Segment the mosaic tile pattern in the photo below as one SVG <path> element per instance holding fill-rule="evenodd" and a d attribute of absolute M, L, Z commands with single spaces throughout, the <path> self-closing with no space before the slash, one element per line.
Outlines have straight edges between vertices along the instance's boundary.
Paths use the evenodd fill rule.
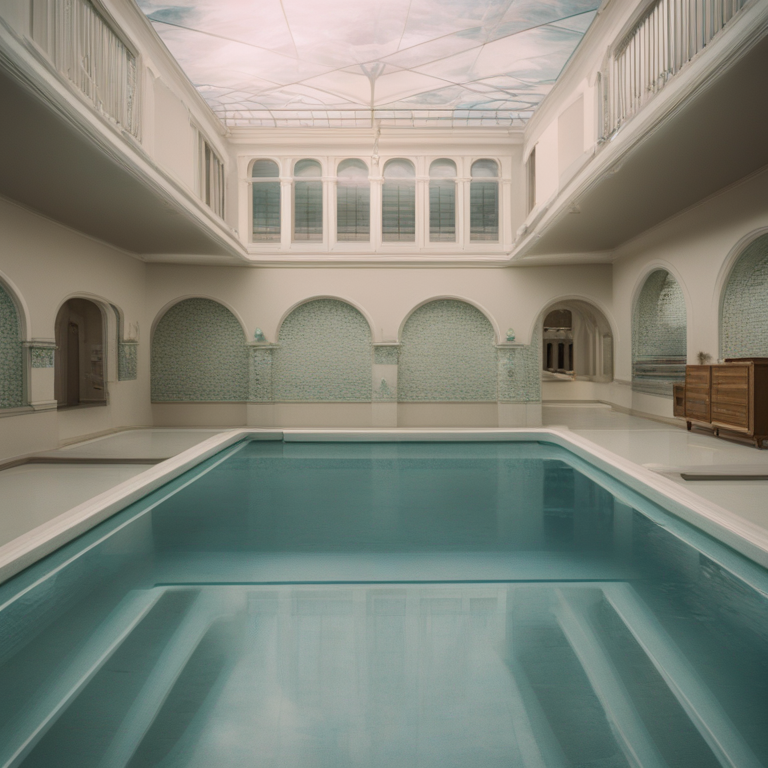
<path fill-rule="evenodd" d="M 382 346 L 374 345 L 374 364 L 393 365 L 397 365 L 399 356 L 399 346 Z"/>
<path fill-rule="evenodd" d="M 249 385 L 248 398 L 249 402 L 272 402 L 273 353 L 274 347 L 267 347 L 249 346 Z"/>
<path fill-rule="evenodd" d="M 212 300 L 196 298 L 182 301 L 171 308 L 158 323 L 152 343 L 151 362 L 152 400 L 158 402 L 220 402 L 245 401 L 248 394 L 248 353 L 242 328 L 237 320 L 227 308 Z"/>
<path fill-rule="evenodd" d="M 397 389 L 390 387 L 386 379 L 382 378 L 378 386 L 374 388 L 373 395 L 373 399 L 378 402 L 393 402 L 397 401 Z"/>
<path fill-rule="evenodd" d="M 30 355 L 31 367 L 43 369 L 48 368 L 53 368 L 55 363 L 55 348 L 46 346 L 47 347 L 30 347 Z"/>
<path fill-rule="evenodd" d="M 273 396 L 277 402 L 294 401 L 312 402 L 323 401 L 366 402 L 372 401 L 371 334 L 367 321 L 354 307 L 342 301 L 330 299 L 318 299 L 299 306 L 287 317 L 280 328 L 277 348 L 273 357 Z"/>
<path fill-rule="evenodd" d="M 503 348 L 497 348 L 498 376 L 498 397 L 500 402 L 539 402 L 541 398 L 541 373 L 540 369 L 542 332 L 541 325 L 534 327 L 532 344 L 523 347 Z"/>
<path fill-rule="evenodd" d="M 138 344 L 134 343 L 124 343 L 122 342 L 118 344 L 118 380 L 122 381 L 131 380 L 136 380 L 138 371 Z"/>
<path fill-rule="evenodd" d="M 24 380 L 23 369 L 23 355 L 18 314 L 14 303 L 6 291 L 0 285 L 0 408 L 8 408 L 19 407 L 24 404 L 23 384 Z"/>
<path fill-rule="evenodd" d="M 729 277 L 724 293 L 721 318 L 720 356 L 724 358 L 729 357 L 768 357 L 768 234 L 753 241 L 744 251 L 736 263 Z"/>
<path fill-rule="evenodd" d="M 673 383 L 683 381 L 687 356 L 687 319 L 685 302 L 682 290 L 672 275 L 665 270 L 657 270 L 649 275 L 637 301 L 633 316 L 633 362 L 632 385 L 634 390 L 671 396 Z"/>
<path fill-rule="evenodd" d="M 436 300 L 417 309 L 406 322 L 403 332 L 398 378 L 399 400 L 403 402 L 428 401 L 436 402 L 463 401 L 477 402 L 497 401 L 497 386 L 495 336 L 491 323 L 480 311 L 467 303 L 455 300 Z"/>

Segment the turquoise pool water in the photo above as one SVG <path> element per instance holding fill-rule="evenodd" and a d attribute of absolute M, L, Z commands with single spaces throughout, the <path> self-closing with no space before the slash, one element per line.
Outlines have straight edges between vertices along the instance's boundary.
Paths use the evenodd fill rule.
<path fill-rule="evenodd" d="M 768 577 L 764 570 L 674 517 L 562 448 L 536 443 L 312 443 L 246 442 L 226 450 L 0 586 L 0 764 L 64 768 L 139 766 L 400 767 L 556 768 L 768 766 Z"/>

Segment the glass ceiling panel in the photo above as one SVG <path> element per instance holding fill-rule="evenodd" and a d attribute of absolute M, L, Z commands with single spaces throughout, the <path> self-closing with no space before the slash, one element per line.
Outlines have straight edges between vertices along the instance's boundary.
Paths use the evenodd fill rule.
<path fill-rule="evenodd" d="M 136 0 L 160 36 L 217 115 L 229 126 L 271 126 L 366 127 L 379 119 L 383 125 L 511 125 L 524 123 L 547 94 L 594 18 L 600 0 L 288 0 L 179 0 L 173 5 L 154 0 Z"/>

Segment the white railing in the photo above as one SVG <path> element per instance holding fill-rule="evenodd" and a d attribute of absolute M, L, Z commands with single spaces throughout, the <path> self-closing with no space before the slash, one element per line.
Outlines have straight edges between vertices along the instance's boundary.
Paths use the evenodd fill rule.
<path fill-rule="evenodd" d="M 749 0 L 655 0 L 614 48 L 599 76 L 602 139 L 606 139 L 633 115 L 679 71 L 699 53 L 737 14 Z"/>
<path fill-rule="evenodd" d="M 88 98 L 99 111 L 134 136 L 138 136 L 137 63 L 133 53 L 88 0 L 31 0 L 31 37 L 47 55 L 54 66 Z"/>

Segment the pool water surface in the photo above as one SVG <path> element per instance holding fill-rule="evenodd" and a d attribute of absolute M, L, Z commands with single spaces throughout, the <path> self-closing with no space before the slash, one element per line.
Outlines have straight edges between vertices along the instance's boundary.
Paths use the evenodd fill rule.
<path fill-rule="evenodd" d="M 227 449 L 0 586 L 0 766 L 117 767 L 121 766 L 418 767 L 458 766 L 543 768 L 651 766 L 685 768 L 768 766 L 768 577 L 764 570 L 673 516 L 562 448 L 542 443 L 328 443 L 252 441 Z"/>

